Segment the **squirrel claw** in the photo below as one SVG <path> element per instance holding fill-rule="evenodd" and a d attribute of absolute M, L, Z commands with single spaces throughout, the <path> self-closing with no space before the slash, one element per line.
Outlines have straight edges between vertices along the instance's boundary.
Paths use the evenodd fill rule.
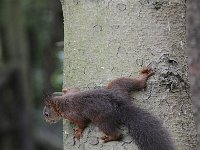
<path fill-rule="evenodd" d="M 148 67 L 145 67 L 141 69 L 140 73 L 143 74 L 148 74 L 153 71 L 153 69 Z"/>
<path fill-rule="evenodd" d="M 80 140 L 80 139 L 82 136 L 82 130 L 80 128 L 76 128 L 75 131 L 74 135 L 76 139 Z"/>
<path fill-rule="evenodd" d="M 119 134 L 115 136 L 108 136 L 106 135 L 100 138 L 103 140 L 103 143 L 106 143 L 110 141 L 117 141 L 122 139 L 123 135 L 121 134 Z"/>

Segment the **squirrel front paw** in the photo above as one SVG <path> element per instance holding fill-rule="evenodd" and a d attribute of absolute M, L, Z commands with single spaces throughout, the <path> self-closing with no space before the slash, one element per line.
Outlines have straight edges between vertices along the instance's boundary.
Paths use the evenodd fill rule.
<path fill-rule="evenodd" d="M 62 89 L 63 94 L 67 94 L 70 90 L 70 89 L 66 87 Z"/>
<path fill-rule="evenodd" d="M 79 92 L 81 90 L 78 88 L 68 88 L 66 87 L 62 89 L 62 91 L 64 95 L 72 93 Z"/>
<path fill-rule="evenodd" d="M 149 77 L 155 74 L 155 73 L 152 68 L 146 67 L 144 67 L 140 72 L 141 75 L 147 75 Z"/>

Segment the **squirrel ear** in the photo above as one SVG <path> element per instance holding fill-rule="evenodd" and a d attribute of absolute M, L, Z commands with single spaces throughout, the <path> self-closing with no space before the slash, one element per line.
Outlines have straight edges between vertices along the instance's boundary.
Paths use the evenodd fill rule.
<path fill-rule="evenodd" d="M 48 91 L 43 91 L 43 99 L 42 97 L 43 101 L 44 99 L 45 105 L 50 104 L 50 100 L 52 96 L 52 92 Z"/>
<path fill-rule="evenodd" d="M 54 96 L 62 96 L 63 94 L 63 92 L 55 92 L 51 95 Z"/>

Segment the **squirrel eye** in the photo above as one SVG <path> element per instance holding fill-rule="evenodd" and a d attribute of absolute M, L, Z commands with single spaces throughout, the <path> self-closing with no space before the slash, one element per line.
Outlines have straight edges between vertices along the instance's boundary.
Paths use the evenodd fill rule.
<path fill-rule="evenodd" d="M 45 112 L 44 115 L 47 117 L 49 117 L 49 113 Z"/>

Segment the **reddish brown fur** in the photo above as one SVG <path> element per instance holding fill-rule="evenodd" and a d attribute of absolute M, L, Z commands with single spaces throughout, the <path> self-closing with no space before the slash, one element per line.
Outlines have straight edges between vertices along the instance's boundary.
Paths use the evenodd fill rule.
<path fill-rule="evenodd" d="M 122 138 L 122 134 L 119 132 L 118 125 L 124 124 L 129 130 L 130 135 L 131 135 L 138 146 L 142 150 L 174 150 L 173 145 L 170 139 L 168 134 L 159 121 L 154 117 L 147 112 L 137 107 L 131 103 L 131 99 L 130 95 L 129 95 L 131 91 L 140 90 L 146 86 L 146 82 L 149 77 L 153 75 L 153 70 L 146 68 L 141 71 L 141 75 L 137 78 L 119 78 L 110 82 L 106 88 L 102 89 L 86 91 L 83 92 L 77 91 L 67 94 L 67 92 L 62 96 L 53 96 L 49 98 L 54 111 L 61 117 L 67 119 L 71 122 L 75 123 L 78 126 L 75 130 L 75 138 L 80 139 L 84 130 L 87 126 L 90 121 L 99 128 L 105 135 L 101 139 L 105 142 L 119 140 Z"/>
<path fill-rule="evenodd" d="M 140 71 L 141 75 L 139 77 L 135 78 L 128 78 L 124 77 L 116 79 L 110 82 L 107 86 L 108 89 L 119 88 L 130 92 L 131 91 L 134 89 L 135 90 L 139 90 L 143 89 L 146 85 L 146 83 L 149 77 L 153 75 L 154 73 L 152 69 L 150 68 L 144 68 Z"/>
<path fill-rule="evenodd" d="M 56 101 L 51 101 L 51 104 L 50 104 L 54 111 L 57 115 L 58 116 L 62 116 L 60 111 L 59 108 L 58 108 L 56 103 L 54 102 Z"/>

